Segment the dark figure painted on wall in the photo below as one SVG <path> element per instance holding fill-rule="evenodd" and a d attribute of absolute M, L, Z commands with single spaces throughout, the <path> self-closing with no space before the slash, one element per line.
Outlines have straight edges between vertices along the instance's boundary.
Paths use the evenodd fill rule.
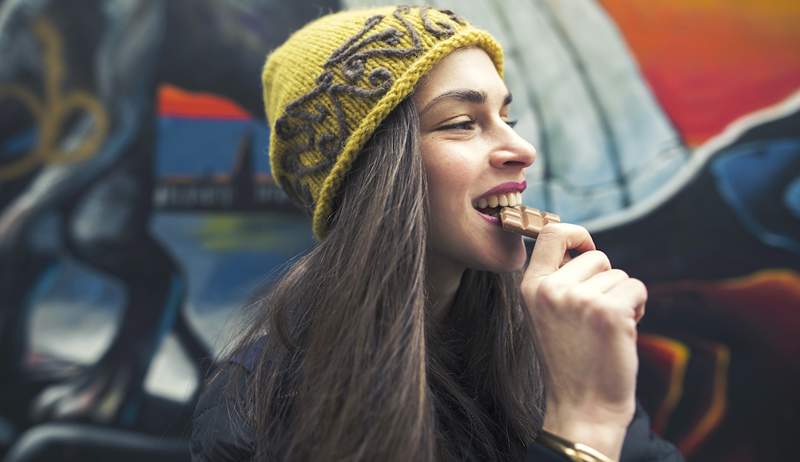
<path fill-rule="evenodd" d="M 182 307 L 187 286 L 181 268 L 151 233 L 156 93 L 159 82 L 170 82 L 187 89 L 209 91 L 232 99 L 258 117 L 262 117 L 259 77 L 265 54 L 294 28 L 334 5 L 328 3 L 257 1 L 252 2 L 190 1 L 151 2 L 145 1 L 94 1 L 93 6 L 55 1 L 6 1 L 0 10 L 0 199 L 0 385 L 8 391 L 24 382 L 27 313 L 64 254 L 123 284 L 125 291 L 125 304 L 117 332 L 108 348 L 91 368 L 67 381 L 45 389 L 34 401 L 36 419 L 69 419 L 126 426 L 135 425 L 143 394 L 143 381 L 157 347 L 172 329 L 196 365 L 210 356 L 206 347 L 189 325 Z M 4 391 L 0 405 L 6 415 L 22 404 Z M 225 66 L 207 65 L 225 61 Z"/>

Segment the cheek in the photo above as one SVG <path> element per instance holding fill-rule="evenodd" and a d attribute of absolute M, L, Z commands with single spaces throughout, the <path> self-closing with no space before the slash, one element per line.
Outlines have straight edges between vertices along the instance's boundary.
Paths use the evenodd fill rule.
<path fill-rule="evenodd" d="M 425 164 L 429 188 L 432 194 L 453 196 L 457 194 L 462 195 L 468 190 L 470 185 L 474 180 L 474 175 L 465 163 L 446 159 L 439 159 L 436 161 L 430 161 Z"/>
<path fill-rule="evenodd" d="M 466 194 L 463 184 L 458 181 L 458 172 L 452 172 L 454 176 L 440 177 L 431 177 L 429 180 L 429 195 L 428 199 L 432 214 L 432 219 L 444 220 L 448 222 L 452 225 L 463 220 L 467 201 L 465 200 Z"/>
<path fill-rule="evenodd" d="M 476 166 L 465 158 L 462 152 L 446 149 L 434 149 L 428 147 L 423 152 L 423 162 L 428 183 L 428 198 L 431 209 L 431 217 L 433 221 L 445 221 L 451 225 L 463 221 L 466 207 L 471 210 L 470 193 L 472 187 L 478 176 Z"/>

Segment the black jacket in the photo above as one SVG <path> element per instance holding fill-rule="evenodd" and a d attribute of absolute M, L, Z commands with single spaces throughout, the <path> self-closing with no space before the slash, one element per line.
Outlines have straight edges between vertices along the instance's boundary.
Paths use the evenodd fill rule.
<path fill-rule="evenodd" d="M 223 366 L 220 376 L 202 393 L 194 412 L 191 447 L 192 461 L 197 462 L 222 462 L 233 461 L 242 462 L 252 460 L 255 447 L 254 439 L 250 429 L 232 421 L 227 409 L 223 395 L 223 389 L 230 375 L 238 368 L 243 368 L 248 374 L 252 369 L 256 354 L 250 354 L 240 360 L 232 361 Z M 650 429 L 649 418 L 641 407 L 637 406 L 636 414 L 628 429 L 623 447 L 621 461 L 626 462 L 682 462 L 683 458 L 674 446 L 655 435 Z M 527 459 L 531 462 L 561 462 L 569 460 L 536 443 L 528 447 Z"/>

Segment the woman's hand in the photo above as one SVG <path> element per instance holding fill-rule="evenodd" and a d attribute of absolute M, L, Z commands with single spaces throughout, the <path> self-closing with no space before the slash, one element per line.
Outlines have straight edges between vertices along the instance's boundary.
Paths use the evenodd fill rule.
<path fill-rule="evenodd" d="M 636 349 L 637 323 L 643 315 L 647 292 L 643 283 L 612 267 L 606 255 L 596 249 L 586 228 L 570 224 L 547 224 L 539 235 L 521 286 L 523 298 L 534 320 L 541 357 L 545 363 L 547 386 L 547 409 L 544 426 L 546 430 L 571 440 L 589 445 L 615 459 L 619 457 L 626 429 L 635 411 L 635 390 L 638 361 Z M 569 249 L 581 254 L 571 260 L 567 253 Z"/>

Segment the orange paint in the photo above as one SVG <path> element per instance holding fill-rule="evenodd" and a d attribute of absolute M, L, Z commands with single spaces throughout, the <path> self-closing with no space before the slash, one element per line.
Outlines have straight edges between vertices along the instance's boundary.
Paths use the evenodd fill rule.
<path fill-rule="evenodd" d="M 651 427 L 658 433 L 662 434 L 666 431 L 668 423 L 683 394 L 683 386 L 690 354 L 689 350 L 686 345 L 677 340 L 653 334 L 639 335 L 638 340 L 639 348 L 646 349 L 650 355 L 659 359 L 658 363 L 669 366 L 669 380 L 666 393 L 663 400 L 653 414 L 651 420 Z"/>
<path fill-rule="evenodd" d="M 600 0 L 603 6 L 622 32 L 644 76 L 664 109 L 689 145 L 694 146 L 719 133 L 733 120 L 755 110 L 778 102 L 800 87 L 800 25 L 800 2 L 793 0 L 774 0 L 767 2 L 752 0 L 732 3 L 726 0 L 675 0 L 668 2 L 643 2 L 631 0 Z"/>

